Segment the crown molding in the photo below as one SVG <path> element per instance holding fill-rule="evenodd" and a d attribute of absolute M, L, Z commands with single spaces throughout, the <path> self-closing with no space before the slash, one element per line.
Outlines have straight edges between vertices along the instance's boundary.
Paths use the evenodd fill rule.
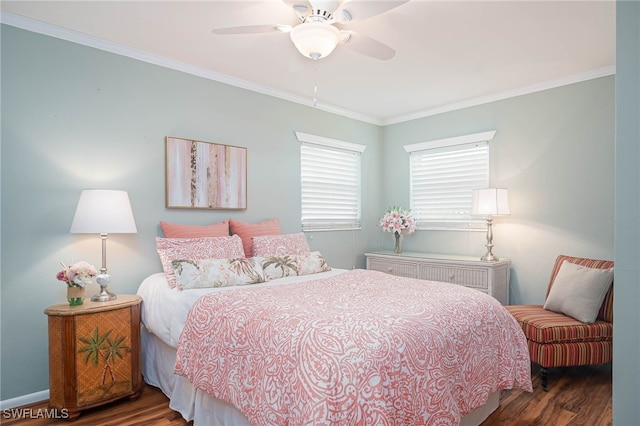
<path fill-rule="evenodd" d="M 385 119 L 372 116 L 344 109 L 337 106 L 320 102 L 313 106 L 312 100 L 287 92 L 260 85 L 178 61 L 101 39 L 97 37 L 62 28 L 51 24 L 3 11 L 0 14 L 0 23 L 105 51 L 189 74 L 295 103 L 379 126 L 384 126 L 413 120 L 515 97 L 606 76 L 615 75 L 615 66 L 601 68 L 569 76 L 503 92 L 444 105 L 438 107 Z"/>
<path fill-rule="evenodd" d="M 568 85 L 611 75 L 615 75 L 615 66 L 610 66 L 589 71 L 553 80 L 551 80 L 503 92 L 481 97 L 474 98 L 422 111 L 383 120 L 381 124 L 383 126 L 414 120 L 452 111 L 480 105 L 528 94 Z"/>
<path fill-rule="evenodd" d="M 339 115 L 377 125 L 381 124 L 380 120 L 371 116 L 343 109 L 334 105 L 318 102 L 315 106 L 310 99 L 243 80 L 154 54 L 129 47 L 86 34 L 56 26 L 51 24 L 3 11 L 0 15 L 0 23 L 33 32 L 105 51 L 189 74 L 240 88 L 281 99 Z"/>

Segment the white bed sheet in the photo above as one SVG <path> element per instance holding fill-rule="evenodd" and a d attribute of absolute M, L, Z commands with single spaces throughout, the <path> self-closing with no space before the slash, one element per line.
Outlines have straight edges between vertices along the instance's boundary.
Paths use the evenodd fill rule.
<path fill-rule="evenodd" d="M 245 288 L 246 286 L 212 288 L 181 290 L 169 287 L 164 273 L 160 272 L 151 275 L 142 282 L 137 292 L 143 299 L 141 314 L 141 319 L 147 330 L 159 338 L 169 346 L 176 348 L 190 308 L 198 298 L 208 293 L 224 291 L 234 291 Z M 312 280 L 334 276 L 347 271 L 343 269 L 332 269 L 332 270 L 320 273 L 301 276 L 286 277 L 259 284 L 251 284 L 252 288 L 267 286 L 281 285 Z"/>

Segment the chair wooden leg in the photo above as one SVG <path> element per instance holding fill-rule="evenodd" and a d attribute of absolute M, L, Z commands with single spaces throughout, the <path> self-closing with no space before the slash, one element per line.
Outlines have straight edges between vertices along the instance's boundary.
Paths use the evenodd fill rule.
<path fill-rule="evenodd" d="M 541 380 L 542 384 L 542 387 L 545 392 L 548 392 L 547 382 L 548 378 L 548 369 L 543 367 L 542 367 L 540 371 Z"/>

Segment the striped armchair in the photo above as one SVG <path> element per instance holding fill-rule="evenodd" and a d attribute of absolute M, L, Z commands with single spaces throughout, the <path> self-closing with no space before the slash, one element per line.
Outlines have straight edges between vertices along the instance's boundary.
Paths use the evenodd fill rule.
<path fill-rule="evenodd" d="M 613 284 L 606 295 L 595 322 L 591 324 L 587 324 L 562 314 L 543 309 L 543 305 L 511 305 L 505 307 L 515 318 L 522 328 L 527 339 L 531 361 L 541 366 L 540 371 L 543 389 L 547 392 L 548 368 L 590 365 L 608 363 L 612 361 L 613 333 Z M 561 254 L 556 260 L 547 290 L 547 297 L 562 263 L 564 260 L 591 268 L 609 269 L 615 265 L 613 261 L 572 257 Z"/>

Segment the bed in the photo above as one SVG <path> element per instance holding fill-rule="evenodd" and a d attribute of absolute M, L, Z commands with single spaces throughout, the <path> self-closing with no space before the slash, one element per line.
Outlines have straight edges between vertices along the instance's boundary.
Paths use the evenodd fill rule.
<path fill-rule="evenodd" d="M 171 408 L 196 425 L 351 425 L 355 424 L 424 425 L 478 425 L 498 406 L 500 390 L 514 388 L 531 391 L 530 362 L 525 338 L 518 324 L 497 300 L 476 290 L 450 284 L 397 277 L 375 271 L 327 269 L 321 272 L 271 279 L 262 283 L 224 287 L 182 289 L 168 285 L 166 272 L 153 273 L 141 283 L 137 293 L 143 298 L 142 313 L 143 376 L 146 382 L 161 389 L 169 397 Z"/>

